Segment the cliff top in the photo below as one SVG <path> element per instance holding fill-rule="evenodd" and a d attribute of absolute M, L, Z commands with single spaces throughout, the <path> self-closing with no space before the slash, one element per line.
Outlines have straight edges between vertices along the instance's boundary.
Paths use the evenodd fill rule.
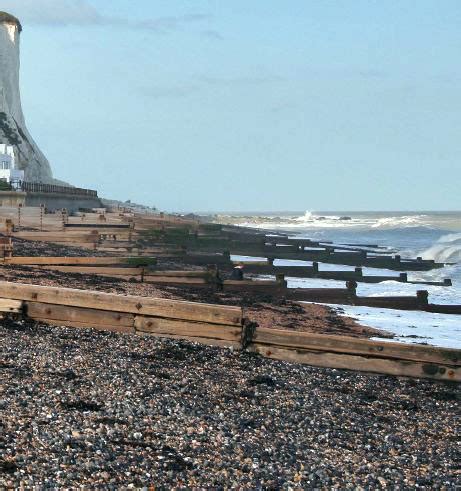
<path fill-rule="evenodd" d="M 11 22 L 17 24 L 19 31 L 22 31 L 22 27 L 20 21 L 14 16 L 6 12 L 2 11 L 0 11 L 0 22 Z"/>

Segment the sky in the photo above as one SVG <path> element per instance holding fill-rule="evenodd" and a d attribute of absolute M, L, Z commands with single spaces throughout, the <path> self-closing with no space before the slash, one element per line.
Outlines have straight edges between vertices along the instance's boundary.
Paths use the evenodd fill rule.
<path fill-rule="evenodd" d="M 135 0 L 0 0 L 0 8 L 19 17 L 24 27 L 21 43 L 21 86 L 23 107 L 29 131 L 50 161 L 55 176 L 80 187 L 97 189 L 101 197 L 139 202 L 168 211 L 323 210 L 460 210 L 461 204 L 461 2 L 457 0 Z"/>

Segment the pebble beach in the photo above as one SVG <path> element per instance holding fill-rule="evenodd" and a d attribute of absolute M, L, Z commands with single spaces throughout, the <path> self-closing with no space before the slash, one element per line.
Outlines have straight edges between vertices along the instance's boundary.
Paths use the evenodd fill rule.
<path fill-rule="evenodd" d="M 452 489 L 461 484 L 459 465 L 459 386 L 445 383 L 380 376 L 278 362 L 223 348 L 207 347 L 190 342 L 80 329 L 47 326 L 20 320 L 3 319 L 0 330 L 0 487 L 146 487 L 156 485 L 172 487 L 331 489 L 358 488 L 371 489 L 391 487 Z"/>
<path fill-rule="evenodd" d="M 461 2 L 335 2 L 308 0 L 281 2 L 42 0 L 0 0 L 0 491 L 97 490 L 416 491 L 461 491 L 461 215 L 459 193 L 461 148 L 456 137 L 459 119 L 456 98 L 461 72 L 453 60 L 461 46 Z M 38 135 L 31 135 L 25 121 L 32 121 Z M 22 111 L 26 99 L 31 115 Z"/>

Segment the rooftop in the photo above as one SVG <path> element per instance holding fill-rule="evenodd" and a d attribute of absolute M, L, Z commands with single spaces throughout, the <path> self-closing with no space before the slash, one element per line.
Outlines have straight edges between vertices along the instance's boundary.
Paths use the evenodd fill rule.
<path fill-rule="evenodd" d="M 18 27 L 20 32 L 21 30 L 22 32 L 22 27 L 20 21 L 14 16 L 6 12 L 2 11 L 0 11 L 0 22 L 4 22 L 15 23 Z"/>

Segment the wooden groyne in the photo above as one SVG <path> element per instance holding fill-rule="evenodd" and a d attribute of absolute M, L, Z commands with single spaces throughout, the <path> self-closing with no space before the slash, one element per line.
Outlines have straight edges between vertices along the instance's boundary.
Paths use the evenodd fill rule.
<path fill-rule="evenodd" d="M 55 213 L 48 213 L 44 207 L 4 207 L 0 212 L 0 229 L 8 236 L 29 240 L 49 242 L 66 245 L 72 245 L 97 251 L 110 252 L 122 254 L 151 254 L 155 252 L 164 256 L 182 254 L 187 262 L 192 262 L 197 255 L 197 261 L 201 261 L 203 255 L 228 254 L 262 257 L 270 259 L 290 259 L 348 265 L 359 267 L 363 266 L 400 271 L 426 271 L 444 266 L 442 264 L 420 258 L 402 258 L 398 255 L 390 255 L 389 251 L 375 244 L 336 244 L 305 239 L 293 238 L 283 234 L 273 235 L 249 229 L 245 230 L 239 227 L 202 223 L 198 220 L 162 214 L 157 215 L 122 212 L 117 213 L 105 212 L 81 213 L 70 217 L 65 209 Z"/>
<path fill-rule="evenodd" d="M 91 291 L 13 283 L 0 281 L 0 311 L 7 315 L 22 315 L 33 320 L 56 325 L 83 328 L 88 327 L 125 333 L 187 339 L 201 343 L 232 347 L 256 352 L 263 356 L 275 359 L 318 366 L 440 380 L 461 381 L 461 350 L 387 342 L 372 341 L 340 336 L 321 335 L 260 328 L 245 317 L 244 312 L 241 308 L 144 297 L 118 295 Z"/>
<path fill-rule="evenodd" d="M 267 295 L 273 298 L 284 298 L 295 301 L 375 307 L 404 310 L 417 310 L 461 315 L 461 305 L 448 305 L 430 304 L 428 300 L 428 292 L 424 290 L 418 291 L 415 296 L 396 296 L 368 297 L 358 296 L 356 291 L 357 285 L 355 280 L 348 280 L 344 288 L 289 288 L 284 274 L 276 273 L 275 280 L 259 279 L 244 279 L 243 274 L 238 274 L 232 279 L 222 279 L 217 264 L 208 264 L 206 268 L 192 271 L 176 270 L 156 270 L 157 258 L 151 257 L 6 257 L 0 260 L 0 266 L 27 266 L 38 269 L 83 275 L 95 275 L 139 282 L 182 287 L 199 287 L 208 288 L 218 291 L 243 293 L 248 292 Z M 242 273 L 238 267 L 235 272 Z"/>
<path fill-rule="evenodd" d="M 308 239 L 300 239 L 237 227 L 202 223 L 197 220 L 177 216 L 103 212 L 85 213 L 70 217 L 64 209 L 59 213 L 49 214 L 43 209 L 20 207 L 16 209 L 0 209 L 6 236 L 0 246 L 4 255 L 0 259 L 5 265 L 27 265 L 39 268 L 48 268 L 67 273 L 94 274 L 154 283 L 167 283 L 179 286 L 202 286 L 225 290 L 259 292 L 277 297 L 283 296 L 295 300 L 422 310 L 458 314 L 459 306 L 436 305 L 421 301 L 421 297 L 358 297 L 350 286 L 351 282 L 375 283 L 388 280 L 406 283 L 425 283 L 408 280 L 406 272 L 397 276 L 385 275 L 364 275 L 360 265 L 398 270 L 418 271 L 441 267 L 440 263 L 420 258 L 408 259 L 381 253 L 386 251 L 375 244 L 337 245 L 327 242 L 318 242 Z M 119 263 L 112 259 L 110 263 L 61 262 L 31 259 L 13 257 L 11 238 L 48 242 L 100 251 L 122 259 Z M 209 265 L 232 269 L 232 252 L 248 256 L 255 255 L 268 258 L 266 263 L 244 264 L 244 270 L 258 274 L 274 274 L 276 281 L 231 279 L 222 281 L 218 271 L 210 269 Z M 283 275 L 349 281 L 349 289 L 288 289 Z M 169 258 L 186 264 L 207 266 L 203 272 L 192 275 L 184 271 L 171 274 L 153 271 L 154 258 Z M 331 263 L 357 265 L 354 271 L 321 271 L 318 266 L 319 260 Z M 313 266 L 273 266 L 275 258 L 313 260 Z M 147 257 L 145 261 L 134 262 L 133 257 L 126 262 L 128 256 Z M 441 282 L 427 282 L 448 287 L 452 282 L 447 279 Z M 342 250 L 345 246 L 355 250 Z"/>
<path fill-rule="evenodd" d="M 442 281 L 408 281 L 408 273 L 401 273 L 398 275 L 364 275 L 362 267 L 357 267 L 351 271 L 324 271 L 320 270 L 318 262 L 313 262 L 312 266 L 274 266 L 273 260 L 263 262 L 251 261 L 235 261 L 234 264 L 242 266 L 244 273 L 264 275 L 274 275 L 283 274 L 288 277 L 305 278 L 312 278 L 343 281 L 354 280 L 358 282 L 369 283 L 380 283 L 386 281 L 395 281 L 403 283 L 417 284 L 439 286 L 452 286 L 452 280 L 447 278 Z"/>

